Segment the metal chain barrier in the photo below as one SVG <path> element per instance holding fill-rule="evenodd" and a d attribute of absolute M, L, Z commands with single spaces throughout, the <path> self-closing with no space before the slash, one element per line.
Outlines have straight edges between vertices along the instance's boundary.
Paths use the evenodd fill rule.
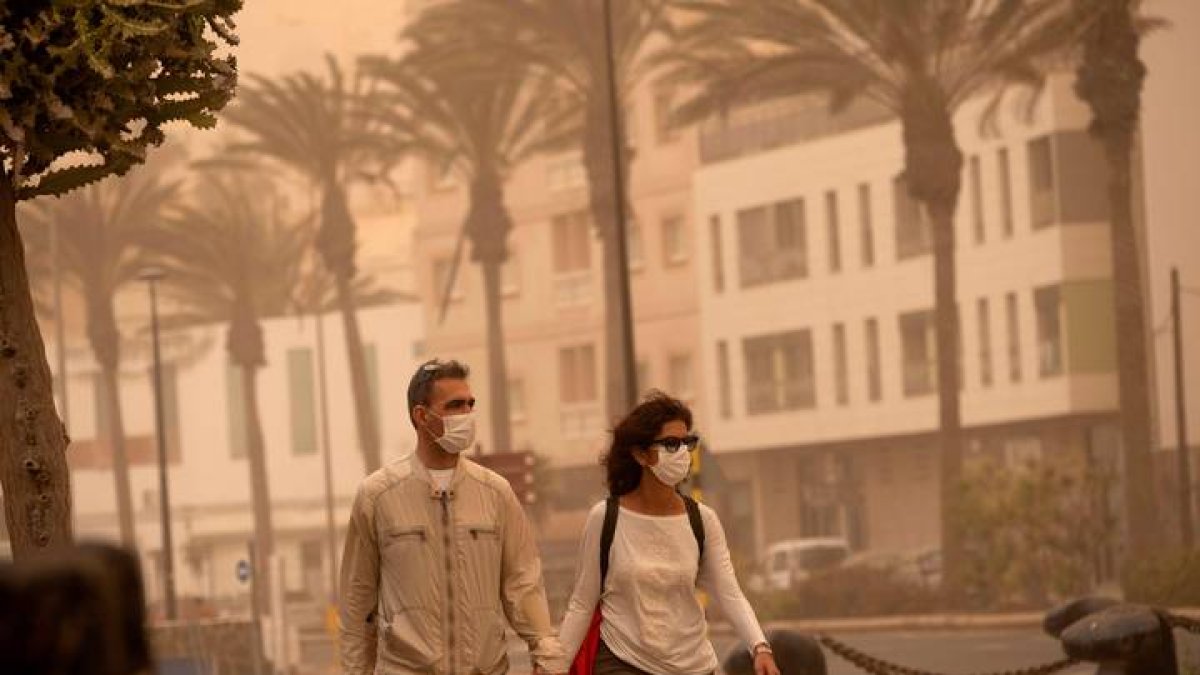
<path fill-rule="evenodd" d="M 873 675 L 945 675 L 932 671 L 903 666 L 879 659 L 862 652 L 851 646 L 827 635 L 816 635 L 817 641 L 832 652 L 864 671 Z M 977 675 L 1050 675 L 1080 663 L 1076 660 L 1068 658 L 1041 666 L 982 674 Z M 1200 630 L 1200 622 L 1193 622 L 1197 630 Z"/>

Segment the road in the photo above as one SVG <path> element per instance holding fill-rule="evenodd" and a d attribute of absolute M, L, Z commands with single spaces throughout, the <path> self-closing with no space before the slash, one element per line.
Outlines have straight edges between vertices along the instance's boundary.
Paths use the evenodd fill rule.
<path fill-rule="evenodd" d="M 991 673 L 1040 665 L 1063 658 L 1057 642 L 1034 630 L 1007 630 L 901 631 L 874 633 L 852 633 L 835 636 L 854 647 L 877 657 L 910 667 L 925 669 L 949 675 L 967 675 L 975 673 Z M 1176 635 L 1183 673 L 1188 673 L 1188 663 L 1194 668 L 1200 663 L 1200 636 L 1186 635 L 1177 631 Z M 523 643 L 515 640 L 510 646 L 511 675 L 526 675 L 529 671 L 527 654 Z M 828 675 L 861 675 L 862 671 L 827 651 Z M 719 634 L 713 637 L 714 646 L 722 658 L 737 646 L 733 637 Z M 1094 667 L 1078 666 L 1060 672 L 1066 675 L 1090 675 L 1095 672 Z"/>

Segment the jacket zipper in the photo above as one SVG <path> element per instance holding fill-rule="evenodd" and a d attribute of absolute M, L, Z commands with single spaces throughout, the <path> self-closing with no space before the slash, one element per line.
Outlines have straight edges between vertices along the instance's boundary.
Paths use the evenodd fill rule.
<path fill-rule="evenodd" d="M 443 539 L 446 568 L 447 609 L 446 634 L 448 658 L 448 671 L 449 675 L 457 674 L 455 654 L 455 613 L 453 578 L 453 554 L 451 528 L 451 522 L 449 510 L 448 493 L 443 491 L 440 498 L 442 509 Z"/>

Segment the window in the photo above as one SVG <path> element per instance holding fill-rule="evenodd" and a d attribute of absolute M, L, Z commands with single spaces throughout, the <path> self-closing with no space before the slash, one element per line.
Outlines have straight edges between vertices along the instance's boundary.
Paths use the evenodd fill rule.
<path fill-rule="evenodd" d="M 1012 195 L 1010 159 L 1007 148 L 1001 148 L 998 152 L 999 195 L 1003 236 L 1010 239 L 1014 232 Z"/>
<path fill-rule="evenodd" d="M 585 212 L 581 211 L 557 216 L 552 221 L 552 265 L 555 275 L 554 284 L 555 302 L 560 307 L 572 307 L 589 304 L 592 300 L 591 285 L 591 238 L 589 228 L 589 221 Z"/>
<path fill-rule="evenodd" d="M 299 456 L 316 454 L 317 448 L 316 410 L 312 354 L 309 348 L 294 348 L 288 350 L 287 356 L 288 370 L 288 387 L 292 453 Z"/>
<path fill-rule="evenodd" d="M 240 367 L 227 360 L 226 373 L 226 396 L 230 450 L 232 459 L 241 459 L 247 457 L 248 445 L 248 438 L 245 413 L 245 402 Z"/>
<path fill-rule="evenodd" d="M 932 232 L 924 207 L 910 195 L 906 179 L 902 174 L 893 179 L 893 195 L 895 208 L 897 253 L 898 259 L 902 260 L 922 255 L 930 252 L 932 247 Z"/>
<path fill-rule="evenodd" d="M 881 400 L 882 392 L 881 355 L 878 321 L 874 318 L 866 319 L 865 328 L 865 338 L 866 346 L 868 397 L 873 402 Z"/>
<path fill-rule="evenodd" d="M 982 199 L 982 182 L 980 157 L 976 155 L 970 157 L 968 164 L 968 186 L 970 198 L 975 244 L 985 243 L 986 233 L 984 213 L 984 207 Z"/>
<path fill-rule="evenodd" d="M 872 267 L 875 262 L 875 253 L 870 183 L 863 183 L 858 186 L 858 195 L 859 217 L 861 244 L 861 254 L 863 267 Z"/>
<path fill-rule="evenodd" d="M 508 379 L 507 387 L 509 411 L 509 417 L 511 421 L 523 421 L 526 417 L 526 400 L 523 379 L 519 378 Z"/>
<path fill-rule="evenodd" d="M 632 218 L 627 221 L 626 237 L 627 243 L 627 253 L 630 271 L 638 271 L 644 268 L 645 263 L 644 256 L 643 236 L 640 224 L 637 220 Z"/>
<path fill-rule="evenodd" d="M 588 218 L 586 212 L 580 211 L 554 217 L 552 223 L 553 266 L 554 273 L 561 274 L 589 270 L 591 266 L 591 241 Z"/>
<path fill-rule="evenodd" d="M 724 270 L 723 265 L 723 251 L 721 221 L 719 215 L 712 215 L 709 222 L 712 250 L 713 280 L 714 292 L 719 293 L 723 292 L 725 284 Z"/>
<path fill-rule="evenodd" d="M 688 402 L 694 398 L 694 378 L 691 354 L 675 354 L 668 357 L 668 381 L 671 395 Z"/>
<path fill-rule="evenodd" d="M 372 412 L 372 417 L 376 426 L 377 435 L 381 427 L 380 382 L 380 376 L 378 358 L 378 352 L 375 345 L 370 343 L 364 343 L 364 357 L 369 400 Z"/>
<path fill-rule="evenodd" d="M 656 132 L 656 142 L 661 145 L 676 141 L 679 135 L 677 129 L 672 122 L 674 93 L 674 87 L 659 87 L 654 93 L 655 126 Z"/>
<path fill-rule="evenodd" d="M 1009 362 L 1009 380 L 1014 383 L 1021 381 L 1022 375 L 1019 330 L 1018 306 L 1016 293 L 1009 293 L 1006 297 L 1007 331 L 1007 347 Z"/>
<path fill-rule="evenodd" d="M 173 463 L 181 460 L 181 435 L 179 399 L 178 372 L 177 366 L 172 363 L 163 363 L 161 367 L 161 380 L 164 420 L 163 419 L 168 460 Z M 152 369 L 149 376 L 153 377 Z"/>
<path fill-rule="evenodd" d="M 547 187 L 550 192 L 561 192 L 584 188 L 586 184 L 586 170 L 580 153 L 574 152 L 549 158 L 546 163 L 546 175 Z"/>
<path fill-rule="evenodd" d="M 639 392 L 646 392 L 651 386 L 651 369 L 649 361 L 642 358 L 638 358 L 635 365 L 636 373 L 636 390 Z"/>
<path fill-rule="evenodd" d="M 434 290 L 436 301 L 439 305 L 447 299 L 452 302 L 463 300 L 462 284 L 458 277 L 452 257 L 436 258 L 432 264 L 432 286 Z"/>
<path fill-rule="evenodd" d="M 838 405 L 845 405 L 849 402 L 848 379 L 848 363 L 845 324 L 836 323 L 833 328 L 834 367 L 835 371 L 835 397 Z"/>
<path fill-rule="evenodd" d="M 1028 144 L 1028 161 L 1029 167 L 1031 219 L 1033 227 L 1038 228 L 1052 225 L 1056 219 L 1056 197 L 1052 144 L 1049 136 L 1044 136 L 1031 140 Z"/>
<path fill-rule="evenodd" d="M 594 346 L 589 344 L 568 347 L 560 349 L 559 356 L 560 400 L 567 404 L 595 402 L 597 395 Z"/>
<path fill-rule="evenodd" d="M 1058 285 L 1035 289 L 1034 294 L 1038 345 L 1039 373 L 1042 377 L 1051 377 L 1061 375 L 1063 371 L 1063 357 L 1062 312 L 1061 291 Z"/>
<path fill-rule="evenodd" d="M 717 344 L 717 367 L 718 381 L 719 413 L 724 420 L 732 417 L 731 384 L 730 368 L 727 342 L 721 339 Z"/>
<path fill-rule="evenodd" d="M 829 270 L 832 275 L 841 271 L 841 256 L 839 210 L 837 195 L 836 191 L 831 190 L 825 193 L 825 205 L 828 233 Z"/>
<path fill-rule="evenodd" d="M 515 297 L 520 294 L 521 286 L 521 273 L 519 259 L 515 252 L 509 252 L 508 256 L 501 268 L 501 294 L 505 297 Z"/>
<path fill-rule="evenodd" d="M 741 286 L 747 287 L 780 281 L 805 278 L 808 274 L 805 211 L 803 198 L 742 210 L 737 213 L 740 273 Z"/>
<path fill-rule="evenodd" d="M 936 343 L 934 313 L 930 309 L 900 315 L 899 321 L 902 344 L 903 372 L 903 391 L 905 396 L 911 397 L 931 394 L 935 392 L 936 372 Z"/>
<path fill-rule="evenodd" d="M 993 383 L 993 365 L 991 339 L 991 326 L 989 302 L 987 298 L 980 298 L 977 303 L 979 340 L 980 376 L 981 386 L 990 387 Z"/>
<path fill-rule="evenodd" d="M 663 219 L 661 225 L 662 229 L 664 262 L 668 265 L 678 265 L 686 262 L 688 257 L 685 222 L 684 216 L 674 215 Z"/>
<path fill-rule="evenodd" d="M 759 414 L 816 407 L 815 384 L 813 374 L 813 354 L 811 333 L 808 329 L 743 339 L 747 409 L 748 414 Z"/>

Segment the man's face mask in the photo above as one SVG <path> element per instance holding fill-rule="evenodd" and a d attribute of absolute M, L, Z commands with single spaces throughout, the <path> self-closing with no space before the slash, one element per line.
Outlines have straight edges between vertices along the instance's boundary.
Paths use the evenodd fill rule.
<path fill-rule="evenodd" d="M 441 416 L 429 409 L 428 414 L 441 420 L 443 425 L 443 432 L 441 436 L 435 438 L 435 442 L 448 453 L 457 455 L 473 445 L 475 438 L 475 415 L 473 411 L 464 414 Z"/>

